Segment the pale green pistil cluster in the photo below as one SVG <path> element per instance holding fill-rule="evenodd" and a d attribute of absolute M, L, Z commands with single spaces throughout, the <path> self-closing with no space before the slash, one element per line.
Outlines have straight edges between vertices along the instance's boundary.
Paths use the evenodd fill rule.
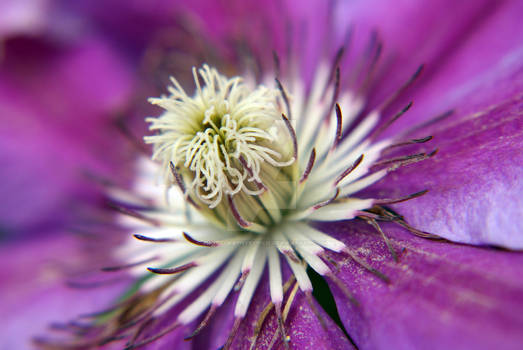
<path fill-rule="evenodd" d="M 145 138 L 146 142 L 154 144 L 154 159 L 161 160 L 168 183 L 176 183 L 182 188 L 187 199 L 200 208 L 202 213 L 224 226 L 252 230 L 259 232 L 265 230 L 264 226 L 276 224 L 281 218 L 280 209 L 289 207 L 296 180 L 297 170 L 292 137 L 282 117 L 280 91 L 261 86 L 251 89 L 239 77 L 228 79 L 214 70 L 205 65 L 199 71 L 193 70 L 197 92 L 190 98 L 174 78 L 170 96 L 152 99 L 151 102 L 165 109 L 164 114 L 157 118 L 149 118 L 151 129 L 159 133 Z M 206 85 L 200 87 L 200 76 Z"/>

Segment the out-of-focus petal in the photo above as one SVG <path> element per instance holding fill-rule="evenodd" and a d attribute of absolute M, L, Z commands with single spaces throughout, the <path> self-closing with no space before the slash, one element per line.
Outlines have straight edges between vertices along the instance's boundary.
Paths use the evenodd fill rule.
<path fill-rule="evenodd" d="M 427 82 L 429 77 L 447 64 L 447 59 L 465 42 L 481 28 L 499 11 L 509 7 L 510 2 L 494 1 L 490 0 L 458 3 L 448 0 L 437 0 L 420 3 L 409 1 L 400 1 L 393 4 L 385 1 L 375 0 L 370 3 L 366 1 L 361 1 L 342 3 L 336 14 L 336 23 L 340 28 L 350 22 L 354 29 L 356 42 L 356 50 L 363 51 L 371 32 L 376 32 L 383 45 L 382 64 L 379 75 L 381 77 L 370 95 L 369 105 L 374 106 L 396 90 L 416 69 L 421 64 L 425 64 L 425 71 L 423 79 Z M 487 47 L 487 51 L 496 51 Z"/>
<path fill-rule="evenodd" d="M 218 61 L 207 62 L 231 68 L 234 74 L 243 74 L 242 68 L 251 73 L 257 73 L 260 68 L 267 70 L 271 78 L 274 70 L 274 53 L 283 63 L 295 64 L 290 60 L 299 57 L 300 76 L 306 82 L 310 82 L 320 58 L 330 57 L 338 48 L 334 43 L 336 36 L 332 34 L 334 29 L 331 13 L 332 7 L 329 2 L 313 0 L 305 2 L 293 1 L 268 1 L 264 2 L 220 1 L 211 2 L 203 0 L 199 0 L 179 6 L 179 23 L 187 29 L 207 39 L 201 44 L 208 49 L 207 58 Z M 219 59 L 225 59 L 224 63 Z"/>
<path fill-rule="evenodd" d="M 37 34 L 45 28 L 49 12 L 50 5 L 49 0 L 3 0 L 0 5 L 0 39 L 1 39 L 11 36 L 23 34 Z"/>
<path fill-rule="evenodd" d="M 399 263 L 393 260 L 385 244 L 371 227 L 361 222 L 351 222 L 350 224 L 324 225 L 323 228 L 355 249 L 359 255 L 390 278 L 389 286 L 381 281 L 348 258 L 340 261 L 339 277 L 354 293 L 360 305 L 355 307 L 335 285 L 330 285 L 342 319 L 348 332 L 354 339 L 358 347 L 364 349 L 440 349 L 444 348 L 463 349 L 518 349 L 523 341 L 521 330 L 523 326 L 522 309 L 523 281 L 521 269 L 523 258 L 521 254 L 447 243 L 430 241 L 414 237 L 402 229 L 387 225 L 382 225 L 393 245 L 400 254 Z"/>
<path fill-rule="evenodd" d="M 516 1 L 495 2 L 497 3 L 472 29 L 462 35 L 457 43 L 446 51 L 444 56 L 435 61 L 421 61 L 416 63 L 426 63 L 426 71 L 422 74 L 419 82 L 405 94 L 405 99 L 412 100 L 414 104 L 407 114 L 400 119 L 387 133 L 391 135 L 409 128 L 414 123 L 429 119 L 450 109 L 463 113 L 472 111 L 476 112 L 478 108 L 494 104 L 505 97 L 507 93 L 516 93 L 521 90 L 520 72 L 523 68 L 523 43 L 520 39 L 523 35 L 519 14 L 523 12 L 523 3 Z M 452 119 L 456 119 L 460 115 L 454 115 Z"/>
<path fill-rule="evenodd" d="M 73 47 L 57 47 L 32 39 L 15 39 L 6 45 L 6 56 L 0 68 L 0 110 L 3 120 L 0 130 L 1 158 L 4 165 L 0 171 L 1 184 L 0 195 L 8 202 L 2 213 L 0 226 L 7 232 L 18 232 L 37 227 L 41 231 L 46 230 L 41 225 L 62 223 L 72 216 L 73 209 L 66 205 L 75 197 L 75 203 L 80 203 L 79 198 L 88 198 L 92 193 L 92 186 L 85 173 L 87 169 L 102 174 L 111 174 L 124 163 L 126 157 L 122 145 L 122 139 L 115 126 L 115 121 L 130 99 L 134 82 L 127 67 L 109 48 L 95 40 L 87 40 Z"/>
<path fill-rule="evenodd" d="M 82 242 L 76 237 L 56 233 L 42 238 L 36 237 L 23 243 L 2 245 L 0 252 L 3 262 L 3 267 L 0 273 L 0 297 L 2 304 L 0 311 L 1 320 L 7 320 L 0 330 L 0 349 L 27 349 L 32 348 L 30 341 L 35 335 L 49 334 L 49 327 L 52 322 L 63 322 L 74 318 L 81 313 L 88 313 L 101 309 L 115 300 L 129 281 L 125 279 L 120 280 L 101 289 L 75 289 L 65 284 L 67 278 L 75 279 L 82 272 L 88 271 L 93 267 L 88 262 L 93 256 L 87 254 Z"/>

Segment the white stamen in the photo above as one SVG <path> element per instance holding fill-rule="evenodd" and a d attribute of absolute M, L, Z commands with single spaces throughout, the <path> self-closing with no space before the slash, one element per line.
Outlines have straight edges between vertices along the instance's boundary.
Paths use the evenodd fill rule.
<path fill-rule="evenodd" d="M 282 278 L 280 264 L 280 257 L 276 248 L 268 247 L 267 250 L 268 254 L 269 272 L 270 291 L 271 295 L 271 299 L 274 304 L 283 302 L 283 293 Z"/>
<path fill-rule="evenodd" d="M 313 228 L 308 225 L 301 223 L 296 223 L 295 225 L 296 231 L 298 231 L 305 236 L 316 243 L 328 249 L 336 252 L 340 252 L 346 247 L 344 243 L 328 235 Z"/>
<path fill-rule="evenodd" d="M 260 279 L 265 265 L 266 259 L 266 248 L 262 246 L 258 251 L 256 259 L 257 263 L 253 267 L 248 276 L 238 298 L 234 314 L 236 318 L 237 317 L 243 318 L 245 315 L 257 285 Z"/>
<path fill-rule="evenodd" d="M 347 199 L 346 201 L 339 203 L 334 203 L 316 210 L 312 214 L 308 216 L 308 219 L 320 221 L 336 221 L 353 219 L 357 215 L 358 211 L 366 209 L 372 207 L 373 200 L 371 199 L 361 200 L 363 199 Z"/>
<path fill-rule="evenodd" d="M 301 253 L 301 249 L 302 249 L 314 255 L 318 255 L 325 251 L 324 249 L 313 241 L 309 239 L 305 236 L 300 233 L 293 225 L 286 225 L 284 229 L 285 229 L 284 233 L 288 238 L 291 244 Z"/>
<path fill-rule="evenodd" d="M 249 242 L 249 246 L 248 246 L 246 254 L 242 264 L 241 271 L 242 273 L 249 272 L 252 268 L 257 252 L 260 246 L 261 242 L 263 238 L 264 237 L 260 236 Z"/>
<path fill-rule="evenodd" d="M 301 264 L 293 261 L 289 257 L 285 255 L 285 257 L 288 263 L 291 268 L 300 288 L 303 292 L 307 292 L 312 291 L 312 284 L 307 274 L 305 267 Z"/>
<path fill-rule="evenodd" d="M 217 306 L 222 305 L 225 300 L 227 296 L 233 288 L 236 281 L 240 272 L 240 264 L 245 255 L 246 249 L 247 248 L 243 247 L 240 252 L 236 253 L 233 259 L 229 264 L 230 266 L 230 270 L 228 270 L 227 277 L 223 282 L 220 288 L 214 297 L 212 301 L 212 305 Z"/>
<path fill-rule="evenodd" d="M 234 251 L 233 247 L 220 247 L 215 249 L 205 256 L 206 263 L 191 269 L 186 272 L 168 288 L 160 294 L 160 299 L 169 295 L 172 293 L 176 293 L 174 297 L 170 298 L 167 302 L 157 309 L 154 314 L 157 315 L 161 314 L 182 300 L 203 282 L 222 265 L 225 261 Z"/>
<path fill-rule="evenodd" d="M 224 299 L 223 294 L 228 295 L 234 284 L 234 280 L 237 276 L 239 272 L 238 266 L 242 256 L 241 252 L 235 253 L 235 255 L 227 265 L 216 280 L 194 301 L 178 316 L 178 320 L 183 324 L 188 324 L 196 319 L 200 315 L 201 315 L 216 297 L 221 292 L 220 299 Z M 235 277 L 230 284 L 231 276 Z"/>
<path fill-rule="evenodd" d="M 318 274 L 323 275 L 324 275 L 330 272 L 330 270 L 328 266 L 316 255 L 315 254 L 311 254 L 309 250 L 305 248 L 305 245 L 301 244 L 296 244 L 295 246 L 300 254 L 310 267 L 314 269 Z"/>
<path fill-rule="evenodd" d="M 387 168 L 378 172 L 374 173 L 359 180 L 348 184 L 342 188 L 340 195 L 345 196 L 350 195 L 359 191 L 365 188 L 382 179 L 388 173 Z"/>

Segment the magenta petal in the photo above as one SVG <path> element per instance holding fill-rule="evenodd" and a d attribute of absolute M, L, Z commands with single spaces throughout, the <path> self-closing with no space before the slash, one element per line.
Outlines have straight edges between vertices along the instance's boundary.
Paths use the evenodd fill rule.
<path fill-rule="evenodd" d="M 477 88 L 469 95 L 462 97 L 463 103 L 449 120 L 424 131 L 424 136 L 433 134 L 434 140 L 425 146 L 425 151 L 430 151 L 430 147 L 439 148 L 438 154 L 430 160 L 403 168 L 387 177 L 371 189 L 376 197 L 395 197 L 428 189 L 428 195 L 396 205 L 395 209 L 417 228 L 428 231 L 454 241 L 476 244 L 490 244 L 515 249 L 523 249 L 523 222 L 520 218 L 523 211 L 522 193 L 523 163 L 523 125 L 522 110 L 523 68 L 514 73 L 506 75 L 501 79 L 485 81 L 485 87 Z"/>
<path fill-rule="evenodd" d="M 523 28 L 520 24 L 520 18 L 519 14 L 523 12 L 523 3 L 515 1 L 499 2 L 476 25 L 473 29 L 459 37 L 459 44 L 446 51 L 444 57 L 436 61 L 423 61 L 418 63 L 425 63 L 425 70 L 418 83 L 403 96 L 414 102 L 413 107 L 387 132 L 390 136 L 409 128 L 415 123 L 431 118 L 450 109 L 457 111 L 453 119 L 470 112 L 477 112 L 479 104 L 483 107 L 496 104 L 511 93 L 515 96 L 522 88 L 520 72 L 523 68 L 523 45 L 520 39 L 523 35 Z"/>
<path fill-rule="evenodd" d="M 148 350 L 159 350 L 168 349 L 185 350 L 194 349 L 191 342 L 185 341 L 184 338 L 190 331 L 185 327 L 179 327 L 170 332 L 164 336 L 150 343 L 141 347 L 142 348 Z M 157 328 L 152 328 L 150 332 L 144 332 L 144 337 L 149 337 L 153 336 L 159 332 L 166 327 L 168 327 L 176 320 L 176 316 L 174 314 L 171 320 L 158 323 L 160 326 Z M 178 309 L 178 313 L 182 310 Z"/>
<path fill-rule="evenodd" d="M 1 214 L 1 229 L 11 232 L 29 231 L 37 227 L 41 233 L 49 225 L 62 224 L 72 218 L 78 209 L 78 203 L 93 197 L 93 180 L 87 180 L 86 171 L 101 174 L 114 174 L 126 160 L 123 145 L 128 146 L 114 125 L 114 120 L 128 102 L 133 89 L 133 80 L 125 64 L 112 50 L 97 40 L 87 40 L 71 47 L 56 46 L 34 39 L 20 39 L 12 40 L 6 44 L 5 60 L 0 70 L 0 110 L 4 122 L 0 132 L 0 158 L 2 162 L 0 194 L 8 203 Z M 71 207 L 73 199 L 76 205 Z"/>
<path fill-rule="evenodd" d="M 307 302 L 304 294 L 299 291 L 289 315 L 287 334 L 291 337 L 291 344 L 290 348 L 298 350 L 305 349 L 318 349 L 347 350 L 355 348 L 342 331 L 330 318 L 323 310 L 316 301 L 313 302 L 319 313 L 325 322 L 325 329 Z M 270 325 L 270 329 L 276 330 L 276 320 L 272 319 Z M 285 349 L 281 344 L 279 349 Z M 267 340 L 272 338 L 265 335 Z"/>
<path fill-rule="evenodd" d="M 404 168 L 390 175 L 372 189 L 373 195 L 380 197 L 396 197 L 426 189 L 430 192 L 421 198 L 396 205 L 395 209 L 417 228 L 437 234 L 454 241 L 476 244 L 489 244 L 515 249 L 523 249 L 523 221 L 519 219 L 523 210 L 523 184 L 520 180 L 523 176 L 523 155 L 521 151 L 523 144 L 522 100 L 523 82 L 523 47 L 519 39 L 522 30 L 517 15 L 521 10 L 521 2 L 507 2 L 505 6 L 493 13 L 480 29 L 472 34 L 447 60 L 445 65 L 424 85 L 413 92 L 414 107 L 390 131 L 390 136 L 413 126 L 413 120 L 420 120 L 451 109 L 455 110 L 452 116 L 441 122 L 419 132 L 417 136 L 434 135 L 434 140 L 424 148 L 426 152 L 439 147 L 439 152 L 433 159 Z"/>
<path fill-rule="evenodd" d="M 226 343 L 229 334 L 234 324 L 234 310 L 236 303 L 238 294 L 233 294 L 231 293 L 225 302 L 217 311 L 206 328 L 204 328 L 202 332 L 191 340 L 194 349 L 218 349 Z M 197 327 L 198 323 L 195 323 L 193 330 Z M 191 330 L 187 333 L 190 334 Z"/>
<path fill-rule="evenodd" d="M 366 223 L 352 221 L 344 224 L 324 226 L 326 232 L 336 232 L 335 236 L 343 241 L 371 264 L 389 277 L 391 282 L 388 286 L 348 258 L 340 259 L 339 255 L 332 256 L 340 262 L 340 269 L 337 275 L 354 293 L 360 305 L 352 305 L 335 285 L 331 284 L 341 318 L 360 349 L 519 349 L 523 341 L 523 276 L 522 272 L 523 254 L 468 246 L 436 242 L 414 237 L 402 229 L 387 225 L 382 226 L 400 255 L 399 262 L 394 262 L 384 243 Z"/>
<path fill-rule="evenodd" d="M 523 144 L 523 122 L 521 118 L 522 102 L 510 102 L 488 112 L 485 116 L 467 120 L 454 127 L 434 134 L 441 152 L 431 161 L 406 169 L 397 175 L 403 181 L 408 181 L 410 189 L 429 189 L 429 193 L 418 200 L 397 205 L 397 209 L 417 228 L 431 232 L 454 241 L 476 244 L 490 244 L 515 249 L 523 249 L 523 223 L 520 219 L 523 208 L 522 192 L 523 158 L 521 151 Z"/>
<path fill-rule="evenodd" d="M 289 344 L 291 349 L 334 349 L 338 350 L 349 349 L 353 349 L 353 347 L 340 328 L 334 323 L 318 304 L 314 300 L 314 304 L 325 321 L 327 327 L 324 329 L 307 302 L 304 294 L 298 290 L 285 324 L 287 333 L 291 339 Z M 253 334 L 260 314 L 270 301 L 268 279 L 265 278 L 259 286 L 250 306 L 249 311 L 240 328 L 233 344 L 232 349 L 248 349 L 250 346 L 250 340 Z M 256 349 L 267 349 L 277 329 L 277 319 L 273 310 L 265 321 L 264 326 L 259 336 Z M 277 338 L 275 349 L 284 349 L 281 338 Z M 288 269 L 285 265 L 283 270 L 285 276 Z M 224 332 L 228 332 L 229 328 L 225 328 Z M 265 277 L 269 277 L 266 273 Z"/>
<path fill-rule="evenodd" d="M 8 244 L 1 247 L 0 254 L 4 265 L 0 271 L 0 298 L 1 302 L 0 317 L 3 321 L 7 320 L 0 329 L 0 349 L 31 349 L 31 338 L 50 334 L 49 327 L 52 322 L 66 322 L 73 319 L 81 313 L 88 313 L 102 309 L 114 301 L 130 281 L 122 279 L 101 289 L 75 289 L 66 285 L 66 280 L 78 277 L 80 272 L 89 270 L 93 268 L 89 262 L 92 257 L 86 254 L 85 249 L 76 237 L 66 236 L 57 233 L 44 238 L 36 238 L 15 244 Z"/>
<path fill-rule="evenodd" d="M 338 26 L 343 26 L 347 23 L 352 23 L 357 34 L 356 38 L 360 41 L 368 40 L 369 32 L 376 31 L 383 44 L 383 55 L 382 78 L 370 95 L 370 104 L 373 106 L 397 89 L 416 69 L 421 64 L 425 64 L 425 71 L 421 79 L 426 81 L 441 68 L 446 66 L 448 58 L 452 56 L 458 48 L 481 28 L 488 24 L 490 17 L 509 6 L 510 2 L 493 1 L 489 0 L 457 3 L 451 0 L 437 0 L 424 2 L 398 1 L 393 3 L 380 0 L 370 1 L 360 1 L 343 3 L 336 15 Z M 496 53 L 494 46 L 485 46 L 484 51 Z M 512 17 L 518 16 L 512 8 Z"/>

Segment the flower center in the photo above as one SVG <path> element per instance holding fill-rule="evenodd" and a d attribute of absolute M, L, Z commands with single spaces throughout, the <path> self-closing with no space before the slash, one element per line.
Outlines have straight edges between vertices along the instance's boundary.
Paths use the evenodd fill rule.
<path fill-rule="evenodd" d="M 297 180 L 297 172 L 294 131 L 280 109 L 283 103 L 280 91 L 260 85 L 251 89 L 240 77 L 226 78 L 205 64 L 198 72 L 193 68 L 196 91 L 193 97 L 188 96 L 176 80 L 172 78 L 173 86 L 169 89 L 171 96 L 151 99 L 152 103 L 160 106 L 166 110 L 160 117 L 147 119 L 156 135 L 146 137 L 145 141 L 154 145 L 154 159 L 162 161 L 165 180 L 168 184 L 178 184 L 190 202 L 201 208 L 202 213 L 217 223 L 230 228 L 259 232 L 265 232 L 267 227 L 280 221 L 282 209 L 290 207 Z M 204 84 L 200 85 L 200 77 Z"/>

